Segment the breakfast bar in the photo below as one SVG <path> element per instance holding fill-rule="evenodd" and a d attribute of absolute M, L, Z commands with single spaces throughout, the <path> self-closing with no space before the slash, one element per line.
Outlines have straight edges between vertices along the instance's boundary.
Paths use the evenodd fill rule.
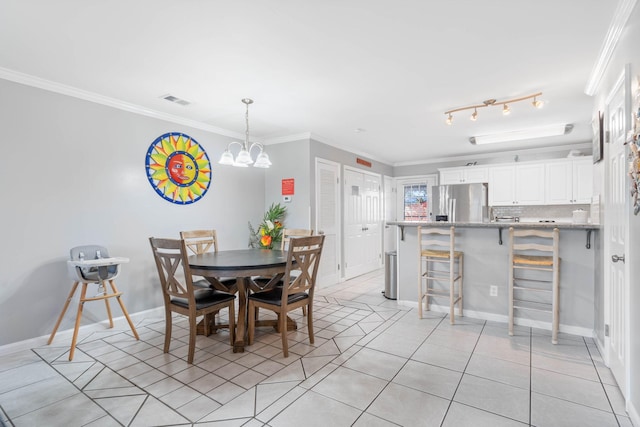
<path fill-rule="evenodd" d="M 560 331 L 591 337 L 594 326 L 594 299 L 597 254 L 595 240 L 599 238 L 599 225 L 558 222 L 515 222 L 511 223 L 497 222 L 471 223 L 429 222 L 386 222 L 398 226 L 397 253 L 398 291 L 397 300 L 406 305 L 417 305 L 418 297 L 419 259 L 417 235 L 417 227 L 456 227 L 456 244 L 464 253 L 464 316 L 507 322 L 508 298 L 508 228 L 552 230 L 557 227 L 560 231 Z M 549 329 L 550 321 L 545 316 L 528 312 L 518 319 L 520 324 Z M 448 302 L 436 300 L 432 310 L 448 311 Z"/>

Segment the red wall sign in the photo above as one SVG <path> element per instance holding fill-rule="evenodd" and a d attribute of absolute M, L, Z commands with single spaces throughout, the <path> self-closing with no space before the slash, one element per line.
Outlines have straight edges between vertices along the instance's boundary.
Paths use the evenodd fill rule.
<path fill-rule="evenodd" d="M 357 158 L 356 161 L 359 164 L 370 168 L 371 166 L 372 168 L 372 163 L 366 160 L 359 158 Z"/>
<path fill-rule="evenodd" d="M 293 178 L 290 178 L 286 179 L 282 179 L 282 195 L 294 195 L 294 180 Z"/>

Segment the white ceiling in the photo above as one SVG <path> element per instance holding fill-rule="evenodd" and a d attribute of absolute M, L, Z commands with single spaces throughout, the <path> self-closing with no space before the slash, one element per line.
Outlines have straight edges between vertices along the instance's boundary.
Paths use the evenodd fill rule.
<path fill-rule="evenodd" d="M 25 74 L 238 133 L 244 134 L 244 105 L 240 100 L 248 96 L 256 101 L 250 108 L 251 137 L 269 142 L 309 132 L 316 139 L 389 164 L 404 164 L 456 156 L 470 156 L 511 149 L 571 144 L 591 141 L 592 100 L 584 91 L 618 3 L 599 0 L 459 0 L 437 1 L 415 0 L 230 0 L 0 0 L 0 68 Z M 572 123 L 575 129 L 567 136 L 475 147 L 467 142 L 470 136 L 556 123 Z M 511 105 L 512 114 L 504 117 L 497 106 L 480 110 L 478 122 L 469 121 L 470 110 L 454 116 L 454 125 L 446 126 L 444 111 L 494 98 L 501 100 L 541 91 L 546 107 L 536 111 L 528 101 Z M 167 93 L 191 102 L 188 106 L 175 105 L 159 98 Z"/>

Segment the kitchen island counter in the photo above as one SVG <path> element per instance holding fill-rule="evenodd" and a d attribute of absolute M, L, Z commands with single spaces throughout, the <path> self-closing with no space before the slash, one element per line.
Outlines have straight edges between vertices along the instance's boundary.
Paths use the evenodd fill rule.
<path fill-rule="evenodd" d="M 386 225 L 395 225 L 403 227 L 415 227 L 420 226 L 427 227 L 448 227 L 452 226 L 466 228 L 510 228 L 508 227 L 521 228 L 552 229 L 554 228 L 580 230 L 599 230 L 601 225 L 588 223 L 584 224 L 577 224 L 569 222 L 492 222 L 473 223 L 469 222 L 453 222 L 436 221 L 438 222 L 428 221 L 419 222 L 417 221 L 387 221 Z"/>
<path fill-rule="evenodd" d="M 464 268 L 463 303 L 465 316 L 503 322 L 507 322 L 508 298 L 508 228 L 560 229 L 560 331 L 592 337 L 594 322 L 594 299 L 597 251 L 598 245 L 591 245 L 591 241 L 599 238 L 600 224 L 576 224 L 565 222 L 548 223 L 504 222 L 478 223 L 422 222 L 399 222 L 393 221 L 386 224 L 399 226 L 397 244 L 398 301 L 403 304 L 417 307 L 419 275 L 419 250 L 417 234 L 417 227 L 456 227 L 456 244 L 464 253 Z M 518 323 L 550 330 L 550 320 L 540 313 L 522 312 L 516 314 Z M 448 312 L 447 298 L 434 301 L 433 311 Z M 490 296 L 492 288 L 497 291 L 497 296 Z"/>

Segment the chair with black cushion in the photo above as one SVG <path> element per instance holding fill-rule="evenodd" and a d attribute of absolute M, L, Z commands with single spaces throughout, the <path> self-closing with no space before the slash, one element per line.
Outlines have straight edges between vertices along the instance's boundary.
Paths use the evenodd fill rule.
<path fill-rule="evenodd" d="M 314 231 L 310 229 L 302 229 L 284 228 L 282 232 L 282 237 L 279 249 L 283 251 L 286 251 L 292 238 L 312 236 Z M 259 277 L 252 280 L 259 286 L 257 287 L 263 288 L 269 284 L 272 278 L 264 277 Z M 283 285 L 283 281 L 281 280 L 274 285 L 280 287 Z M 306 315 L 306 307 L 302 307 L 302 311 L 303 315 Z"/>
<path fill-rule="evenodd" d="M 179 236 L 183 239 L 188 250 L 195 255 L 199 255 L 208 252 L 218 252 L 218 240 L 216 230 L 212 229 L 197 230 L 181 231 Z M 195 287 L 211 288 L 234 294 L 238 292 L 236 278 L 215 278 L 211 277 L 209 279 L 201 278 L 192 281 Z M 204 321 L 210 323 L 210 330 L 216 331 L 221 328 L 228 328 L 229 324 L 216 324 L 215 319 L 215 314 L 207 317 Z"/>
<path fill-rule="evenodd" d="M 256 316 L 256 309 L 261 308 L 271 310 L 277 314 L 282 343 L 284 357 L 288 357 L 287 326 L 287 313 L 301 307 L 307 307 L 307 313 L 306 317 L 310 344 L 314 344 L 313 319 L 313 302 L 316 280 L 324 239 L 324 235 L 301 237 L 291 239 L 287 252 L 287 262 L 283 279 L 283 286 L 274 288 L 270 290 L 251 294 L 248 298 L 248 316 L 249 320 L 248 335 L 248 344 L 252 344 L 255 336 Z"/>
<path fill-rule="evenodd" d="M 423 317 L 423 303 L 429 311 L 430 299 L 444 297 L 448 299 L 450 324 L 455 324 L 455 315 L 454 310 L 457 303 L 459 315 L 463 316 L 463 251 L 456 250 L 455 231 L 453 226 L 445 228 L 436 227 L 426 228 L 419 226 L 418 230 L 419 256 L 420 254 L 419 279 L 418 310 L 419 319 Z M 445 283 L 445 286 L 437 286 L 438 282 Z"/>
<path fill-rule="evenodd" d="M 84 303 L 90 301 L 104 300 L 109 321 L 109 327 L 113 329 L 113 320 L 109 302 L 109 298 L 116 298 L 135 338 L 140 339 L 121 298 L 122 294 L 117 288 L 114 281 L 120 273 L 120 265 L 129 261 L 128 258 L 116 257 L 110 257 L 106 247 L 98 245 L 85 245 L 75 247 L 70 250 L 70 259 L 67 263 L 69 277 L 73 281 L 73 285 L 48 341 L 48 346 L 52 342 L 79 284 L 83 283 L 75 322 L 75 326 L 69 356 L 69 361 L 73 359 L 76 344 L 83 311 Z M 98 284 L 98 293 L 94 296 L 87 296 L 88 284 Z M 111 291 L 106 288 L 108 281 Z"/>
<path fill-rule="evenodd" d="M 216 230 L 208 230 L 199 230 L 181 231 L 180 236 L 185 242 L 186 248 L 195 255 L 199 255 L 208 252 L 218 252 L 218 240 Z M 206 279 L 201 279 L 193 281 L 195 286 L 209 287 L 213 286 L 216 289 L 232 293 L 237 293 L 236 278 L 221 278 L 216 281 L 210 281 Z"/>
<path fill-rule="evenodd" d="M 188 317 L 189 325 L 189 338 L 188 363 L 193 363 L 195 348 L 197 325 L 196 321 L 198 317 L 212 314 L 228 307 L 230 343 L 233 347 L 235 331 L 235 310 L 234 305 L 235 295 L 229 293 L 208 288 L 194 287 L 188 260 L 187 248 L 184 240 L 149 238 L 157 268 L 164 300 L 166 324 L 165 333 L 164 352 L 168 354 L 170 346 L 172 329 L 172 313 L 177 313 Z M 205 335 L 209 335 L 209 322 L 204 322 Z"/>
<path fill-rule="evenodd" d="M 513 335 L 514 323 L 514 310 L 527 310 L 535 312 L 550 312 L 551 316 L 552 344 L 558 344 L 559 316 L 559 271 L 560 267 L 559 248 L 559 229 L 555 227 L 552 231 L 535 229 L 516 229 L 509 227 L 509 279 L 508 288 L 509 298 L 509 335 Z"/>

